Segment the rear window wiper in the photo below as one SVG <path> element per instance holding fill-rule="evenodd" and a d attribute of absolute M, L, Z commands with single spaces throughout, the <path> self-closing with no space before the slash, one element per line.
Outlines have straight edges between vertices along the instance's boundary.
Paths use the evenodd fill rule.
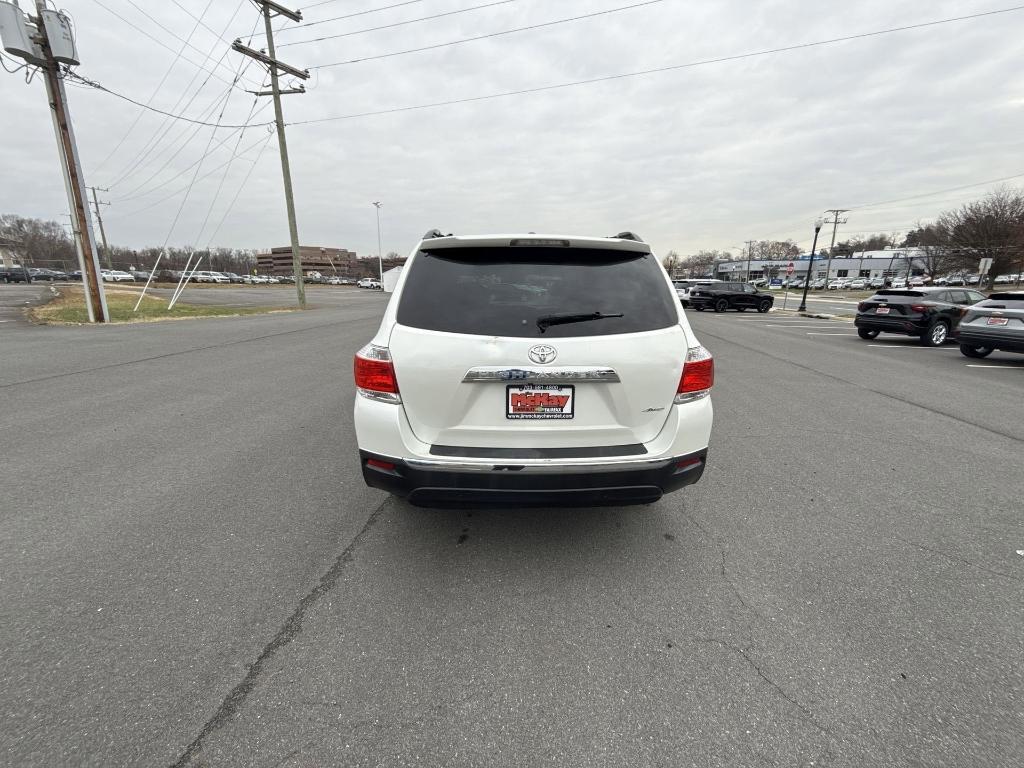
<path fill-rule="evenodd" d="M 537 318 L 536 324 L 541 333 L 544 333 L 549 326 L 573 323 L 610 318 L 620 318 L 624 316 L 623 313 L 604 313 L 599 312 L 573 314 L 547 315 Z"/>

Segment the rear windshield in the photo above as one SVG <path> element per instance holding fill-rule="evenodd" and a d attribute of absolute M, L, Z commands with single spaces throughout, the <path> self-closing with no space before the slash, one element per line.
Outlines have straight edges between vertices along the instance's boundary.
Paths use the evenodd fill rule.
<path fill-rule="evenodd" d="M 892 289 L 888 289 L 886 290 L 881 290 L 876 293 L 877 296 L 894 296 L 917 297 L 923 297 L 926 295 L 924 292 L 912 290 Z"/>
<path fill-rule="evenodd" d="M 1006 292 L 1002 293 L 994 293 L 989 296 L 989 299 L 1004 302 L 1017 302 L 1024 303 L 1024 292 Z"/>
<path fill-rule="evenodd" d="M 679 323 L 675 295 L 669 290 L 663 273 L 653 254 L 614 250 L 571 248 L 485 247 L 420 251 L 411 262 L 396 314 L 399 325 L 452 333 L 537 338 L 556 338 L 633 333 L 665 328 Z M 590 313 L 619 314 L 623 316 L 560 324 L 549 324 L 543 333 L 536 322 L 542 318 Z"/>

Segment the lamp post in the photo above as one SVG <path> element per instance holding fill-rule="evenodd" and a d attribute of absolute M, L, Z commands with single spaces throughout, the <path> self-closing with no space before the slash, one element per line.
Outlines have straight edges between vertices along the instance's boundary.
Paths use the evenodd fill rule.
<path fill-rule="evenodd" d="M 814 226 L 814 236 L 807 273 L 807 279 L 804 284 L 801 303 L 797 310 L 799 312 L 807 312 L 806 302 L 808 290 L 813 274 L 812 273 L 818 235 L 823 224 L 823 220 L 820 217 L 816 219 Z"/>
<path fill-rule="evenodd" d="M 382 202 L 376 201 L 372 203 L 376 210 L 377 228 L 378 250 L 379 276 L 382 288 L 383 286 L 382 248 L 380 218 L 380 210 L 382 206 Z"/>

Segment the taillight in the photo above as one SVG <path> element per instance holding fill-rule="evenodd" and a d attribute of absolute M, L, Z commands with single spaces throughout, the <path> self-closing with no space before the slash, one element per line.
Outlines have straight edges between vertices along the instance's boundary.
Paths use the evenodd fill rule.
<path fill-rule="evenodd" d="M 923 313 L 927 312 L 929 308 L 928 305 L 920 304 L 911 304 L 909 309 L 914 312 Z"/>
<path fill-rule="evenodd" d="M 860 302 L 858 305 L 858 311 L 862 312 L 867 311 L 868 307 L 868 306 L 867 302 Z"/>
<path fill-rule="evenodd" d="M 360 350 L 354 358 L 354 378 L 358 393 L 367 398 L 390 403 L 400 403 L 401 399 L 389 350 L 385 347 L 370 344 Z"/>
<path fill-rule="evenodd" d="M 708 396 L 714 382 L 714 365 L 711 353 L 699 345 L 688 350 L 674 400 L 676 404 L 688 402 Z"/>

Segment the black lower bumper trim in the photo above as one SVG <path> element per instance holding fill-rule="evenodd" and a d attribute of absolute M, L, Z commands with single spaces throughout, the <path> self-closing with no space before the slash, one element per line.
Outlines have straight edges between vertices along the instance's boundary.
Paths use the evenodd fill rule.
<path fill-rule="evenodd" d="M 401 460 L 360 451 L 362 474 L 367 485 L 391 492 L 417 506 L 432 507 L 567 507 L 648 504 L 659 500 L 663 495 L 699 481 L 706 467 L 707 449 L 672 458 L 660 466 L 618 470 L 613 463 L 607 471 L 574 471 L 570 465 L 564 472 L 529 473 L 508 465 L 489 471 L 415 467 Z"/>

